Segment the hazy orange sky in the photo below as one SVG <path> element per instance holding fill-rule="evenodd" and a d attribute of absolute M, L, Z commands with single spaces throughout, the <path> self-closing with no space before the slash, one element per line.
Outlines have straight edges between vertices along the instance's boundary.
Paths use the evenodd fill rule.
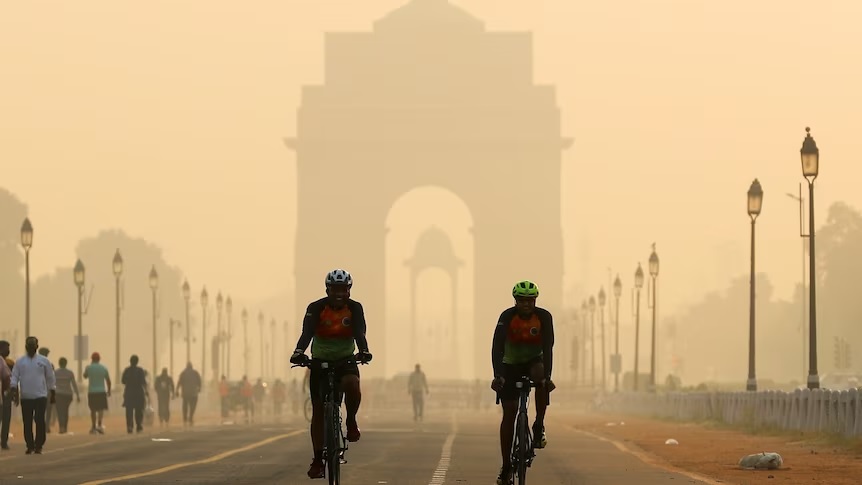
<path fill-rule="evenodd" d="M 744 198 L 751 180 L 758 176 L 765 192 L 763 213 L 758 222 L 758 269 L 769 273 L 783 297 L 801 275 L 797 205 L 783 194 L 796 191 L 801 177 L 798 151 L 808 124 L 821 149 L 822 178 L 818 179 L 817 218 L 823 223 L 828 205 L 840 199 L 862 208 L 854 160 L 862 151 L 855 121 L 862 110 L 862 29 L 862 2 L 852 0 L 598 1 L 454 0 L 484 21 L 488 30 L 534 31 L 535 82 L 556 85 L 565 134 L 576 141 L 565 154 L 562 178 L 567 281 L 593 289 L 607 282 L 607 267 L 622 273 L 627 289 L 638 260 L 645 263 L 654 240 L 662 259 L 661 312 L 666 314 L 748 271 L 748 221 Z M 204 284 L 250 298 L 261 298 L 291 287 L 295 214 L 294 156 L 281 139 L 293 135 L 301 85 L 323 82 L 324 31 L 362 31 L 405 0 L 148 1 L 137 2 L 35 0 L 5 3 L 0 10 L 0 183 L 28 204 L 35 231 L 32 266 L 35 276 L 73 264 L 76 241 L 115 226 L 161 245 L 169 262 L 183 267 L 195 289 Z"/>

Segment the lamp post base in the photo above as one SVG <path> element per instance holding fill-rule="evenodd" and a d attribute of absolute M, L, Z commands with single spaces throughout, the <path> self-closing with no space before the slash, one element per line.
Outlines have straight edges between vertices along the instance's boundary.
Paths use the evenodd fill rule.
<path fill-rule="evenodd" d="M 811 374 L 808 376 L 807 385 L 808 389 L 819 389 L 820 387 L 820 382 L 819 375 L 815 374 Z"/>
<path fill-rule="evenodd" d="M 747 380 L 746 387 L 746 391 L 753 391 L 751 392 L 757 391 L 757 386 L 756 379 L 754 378 L 750 378 Z"/>

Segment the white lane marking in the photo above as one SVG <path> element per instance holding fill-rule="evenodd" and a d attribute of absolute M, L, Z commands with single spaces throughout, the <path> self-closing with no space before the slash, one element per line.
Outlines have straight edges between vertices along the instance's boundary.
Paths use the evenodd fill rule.
<path fill-rule="evenodd" d="M 451 452 L 454 440 L 457 433 L 457 422 L 453 414 L 452 419 L 452 428 L 443 445 L 440 460 L 428 485 L 443 485 L 451 462 Z"/>

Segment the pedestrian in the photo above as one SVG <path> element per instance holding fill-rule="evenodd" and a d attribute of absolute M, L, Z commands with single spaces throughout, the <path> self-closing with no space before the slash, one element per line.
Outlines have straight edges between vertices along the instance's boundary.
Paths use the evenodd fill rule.
<path fill-rule="evenodd" d="M 2 390 L 2 406 L 0 406 L 0 449 L 5 450 L 11 449 L 8 445 L 9 430 L 11 422 L 11 414 L 13 402 L 11 396 L 11 373 L 14 367 L 15 361 L 9 356 L 10 352 L 10 343 L 3 339 L 0 343 L 0 356 L 3 362 L 9 370 L 9 381 L 4 386 Z"/>
<path fill-rule="evenodd" d="M 424 395 L 429 393 L 426 377 L 418 362 L 415 366 L 414 372 L 410 376 L 408 382 L 408 392 L 412 397 L 413 405 L 414 421 L 418 421 L 423 419 L 424 403 Z"/>
<path fill-rule="evenodd" d="M 143 432 L 143 416 L 147 401 L 149 396 L 147 386 L 146 375 L 143 369 L 138 366 L 139 359 L 137 355 L 130 356 L 130 366 L 125 369 L 121 378 L 121 382 L 124 386 L 123 405 L 126 409 L 126 417 L 127 431 L 130 435 L 133 431 L 133 426 L 138 433 Z"/>
<path fill-rule="evenodd" d="M 225 375 L 222 375 L 219 384 L 219 391 L 221 406 L 221 417 L 224 419 L 228 417 L 229 413 L 229 390 L 230 392 L 229 384 Z"/>
<path fill-rule="evenodd" d="M 91 412 L 91 420 L 92 426 L 89 434 L 104 434 L 104 429 L 102 423 L 104 413 L 108 408 L 108 399 L 111 393 L 111 382 L 107 368 L 100 363 L 100 356 L 99 352 L 93 352 L 91 356 L 91 363 L 84 370 L 83 377 L 89 380 L 88 393 L 88 405 Z"/>
<path fill-rule="evenodd" d="M 57 417 L 55 411 L 57 405 L 49 403 L 46 409 L 46 433 L 50 433 L 52 423 L 57 421 Z M 38 349 L 38 353 L 43 356 L 50 361 L 48 358 L 50 351 L 47 347 L 41 347 Z M 51 369 L 57 371 L 53 363 L 51 363 Z"/>
<path fill-rule="evenodd" d="M 182 400 L 182 407 L 183 421 L 184 425 L 190 426 L 194 424 L 194 416 L 199 394 L 201 390 L 201 376 L 193 367 L 190 361 L 186 368 L 179 377 L 178 382 L 178 390 L 181 390 Z"/>
<path fill-rule="evenodd" d="M 170 415 L 170 398 L 176 398 L 175 387 L 172 377 L 168 375 L 168 369 L 163 367 L 161 375 L 155 379 L 154 386 L 158 403 L 158 413 L 161 426 L 165 426 L 169 423 Z"/>
<path fill-rule="evenodd" d="M 22 414 L 24 436 L 27 448 L 26 454 L 41 454 L 46 440 L 46 431 L 45 412 L 49 403 L 53 404 L 55 400 L 55 375 L 50 363 L 43 355 L 37 355 L 38 341 L 36 337 L 31 336 L 26 338 L 25 345 L 26 354 L 18 358 L 12 372 L 10 385 L 13 398 L 16 403 L 20 403 Z M 35 437 L 33 431 L 34 421 L 36 430 Z"/>
<path fill-rule="evenodd" d="M 73 399 L 73 393 L 77 402 L 80 403 L 80 398 L 78 389 L 74 374 L 71 370 L 67 369 L 68 360 L 64 357 L 60 357 L 59 362 L 60 368 L 55 370 L 56 388 L 56 402 L 55 406 L 57 413 L 59 433 L 64 434 L 68 432 L 69 409 Z"/>
<path fill-rule="evenodd" d="M 246 375 L 243 375 L 241 383 L 240 393 L 241 393 L 243 404 L 245 420 L 247 424 L 253 421 L 254 413 L 253 392 L 253 388 Z"/>

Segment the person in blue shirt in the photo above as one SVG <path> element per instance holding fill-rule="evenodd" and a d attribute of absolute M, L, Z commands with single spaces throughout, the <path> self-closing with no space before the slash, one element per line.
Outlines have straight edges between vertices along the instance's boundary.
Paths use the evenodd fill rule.
<path fill-rule="evenodd" d="M 83 373 L 83 377 L 89 380 L 88 393 L 88 403 L 91 413 L 91 418 L 92 426 L 89 434 L 103 434 L 102 420 L 104 413 L 108 408 L 108 398 L 111 392 L 111 382 L 107 368 L 100 363 L 100 354 L 94 351 L 91 357 L 92 362 L 85 369 Z"/>

